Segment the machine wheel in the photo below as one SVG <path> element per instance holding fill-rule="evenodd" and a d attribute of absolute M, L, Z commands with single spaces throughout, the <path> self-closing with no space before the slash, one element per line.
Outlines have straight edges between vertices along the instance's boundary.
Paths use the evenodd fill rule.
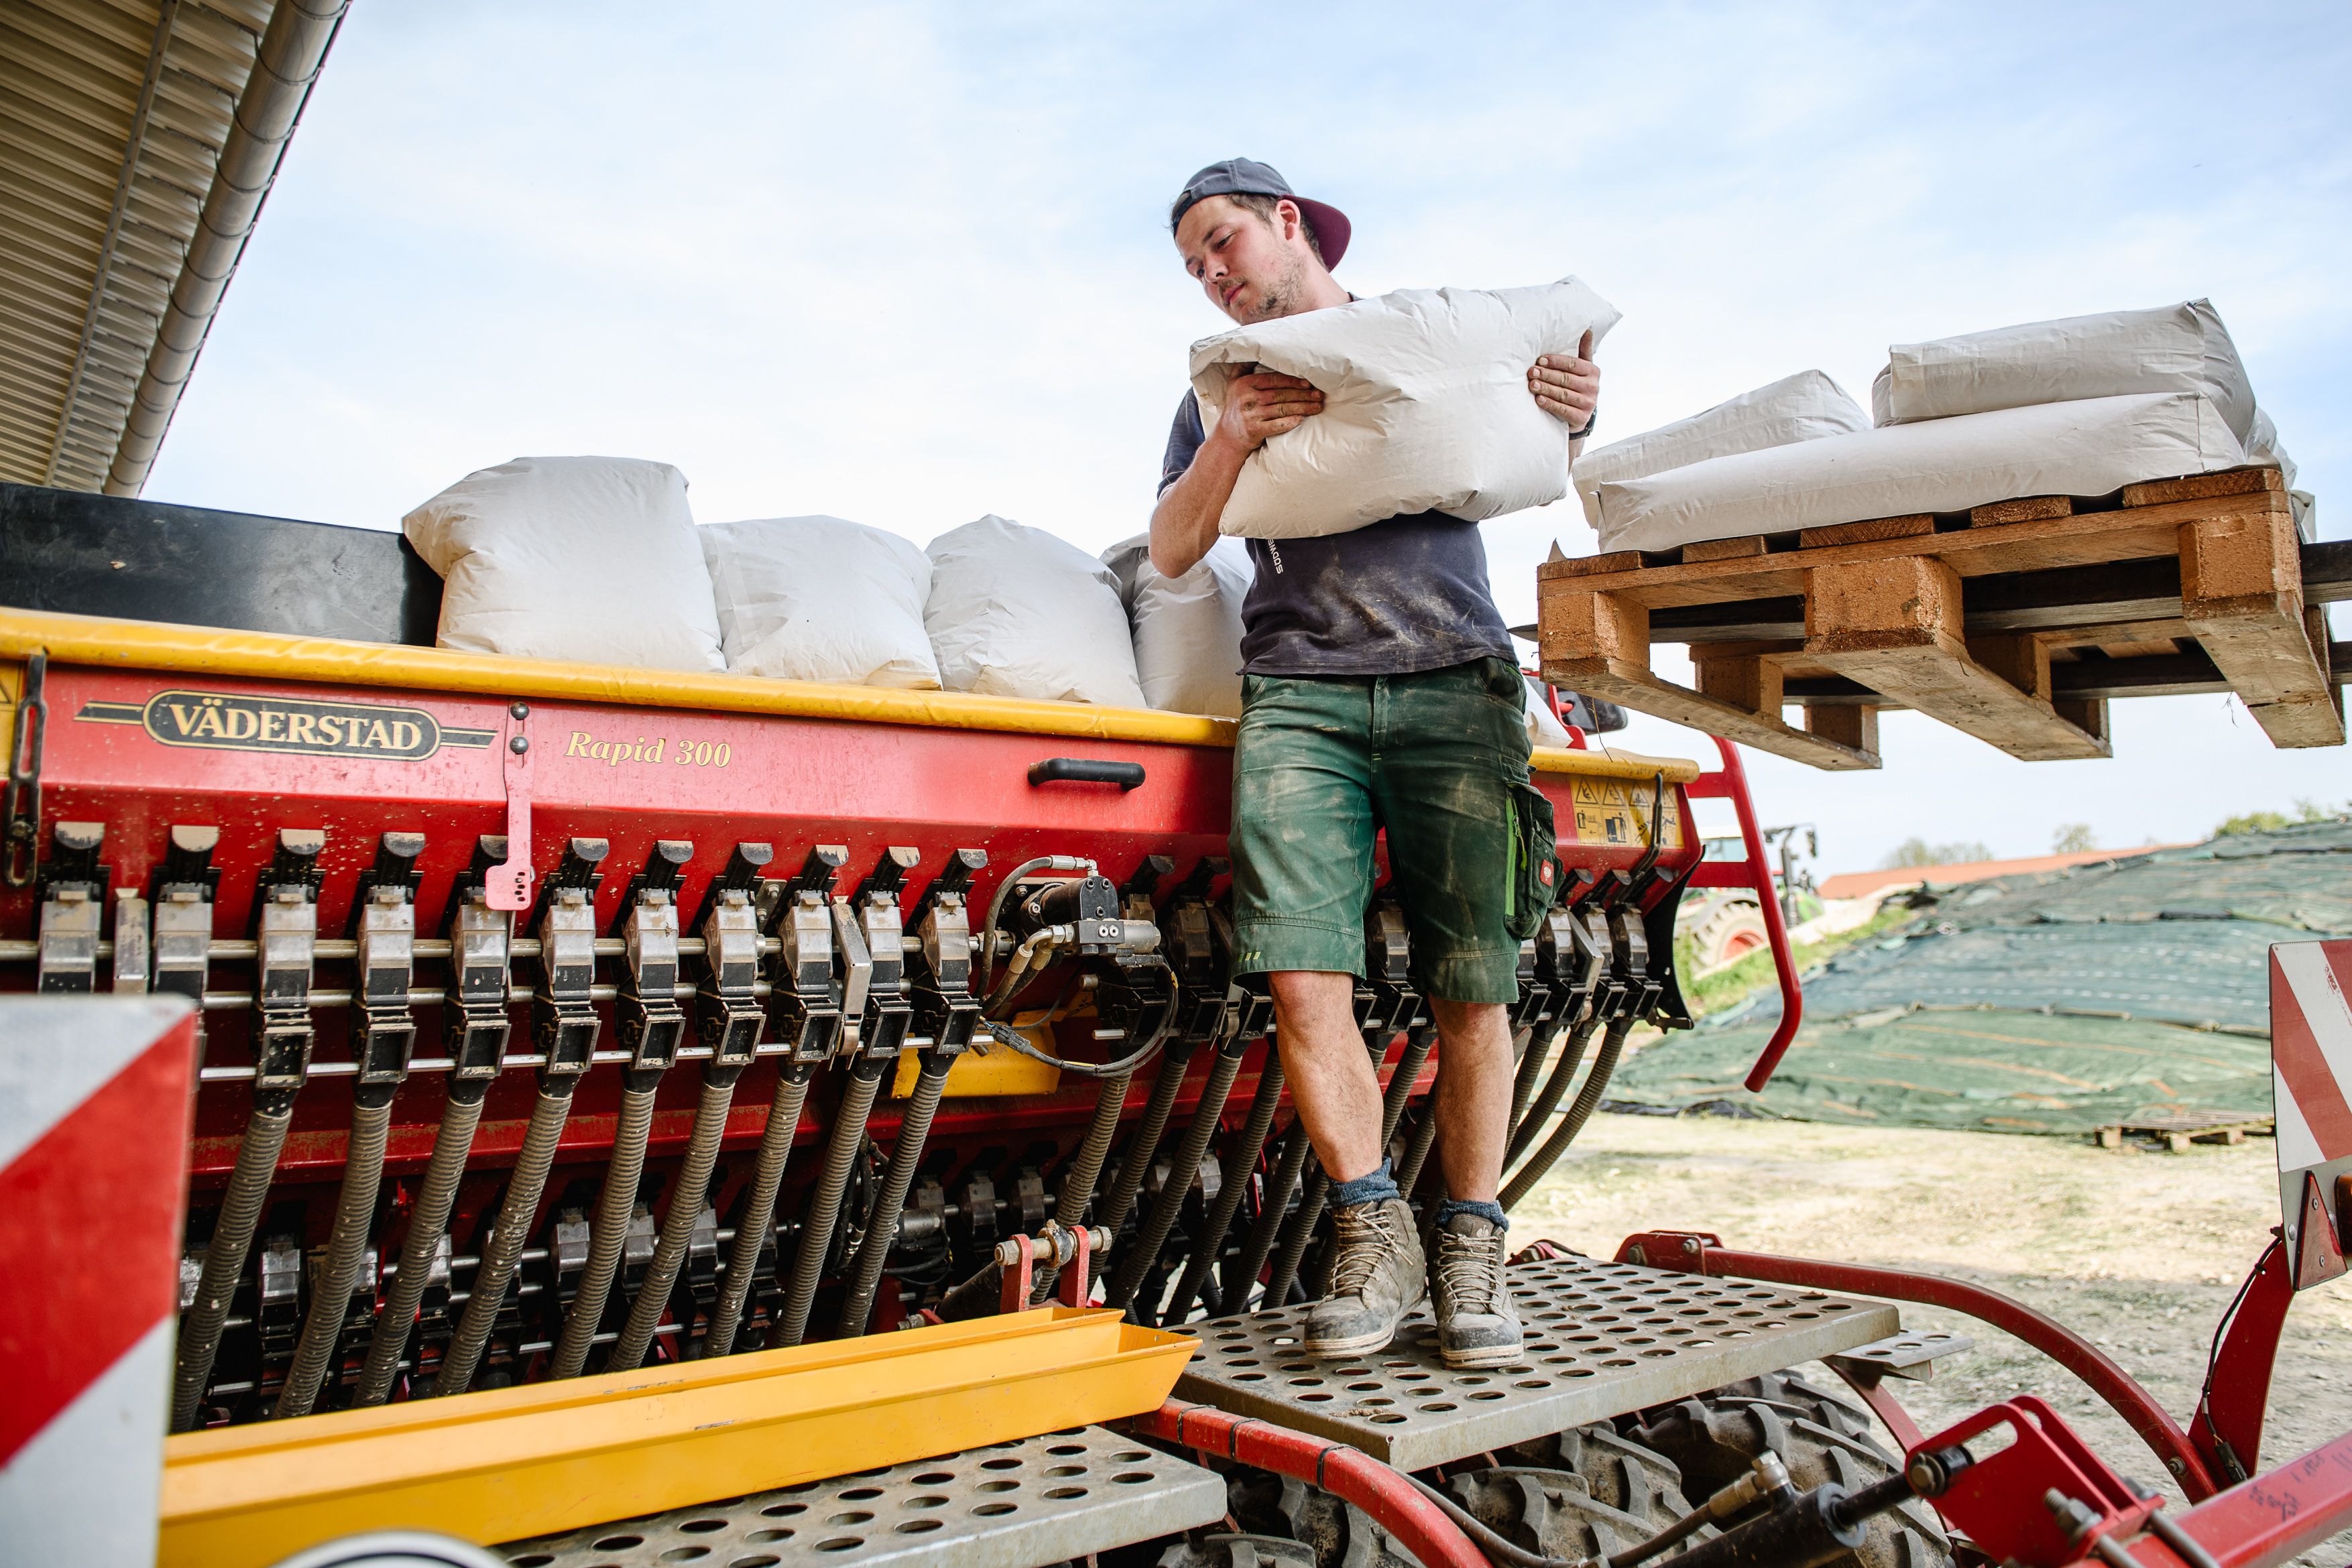
<path fill-rule="evenodd" d="M 1769 935 L 1759 905 L 1751 901 L 1729 901 L 1717 904 L 1694 932 L 1700 974 L 1713 970 L 1769 946 Z"/>
<path fill-rule="evenodd" d="M 1314 1549 L 1297 1541 L 1267 1535 L 1222 1533 L 1209 1535 L 1196 1542 L 1180 1540 L 1167 1548 L 1158 1560 L 1158 1568 L 1317 1568 Z"/>
<path fill-rule="evenodd" d="M 1781 1458 L 1800 1491 L 1831 1481 L 1853 1491 L 1899 1471 L 1902 1461 L 1872 1434 L 1866 1411 L 1788 1371 L 1750 1379 L 1646 1412 L 1628 1436 L 1671 1458 L 1679 1468 L 1692 1494 L 1703 1498 L 1734 1480 L 1768 1448 Z M 1928 1505 L 1915 1500 L 1871 1521 L 1864 1545 L 1832 1562 L 1828 1568 L 1948 1568 L 1954 1559 L 1951 1546 Z"/>
<path fill-rule="evenodd" d="M 1512 1447 L 1504 1456 L 1519 1462 L 1455 1476 L 1447 1485 L 1451 1496 L 1475 1518 L 1524 1549 L 1571 1560 L 1610 1555 L 1640 1543 L 1673 1524 L 1689 1511 L 1677 1467 L 1664 1456 L 1621 1435 L 1607 1424 L 1595 1424 Z M 1705 1530 L 1693 1542 L 1714 1533 Z"/>

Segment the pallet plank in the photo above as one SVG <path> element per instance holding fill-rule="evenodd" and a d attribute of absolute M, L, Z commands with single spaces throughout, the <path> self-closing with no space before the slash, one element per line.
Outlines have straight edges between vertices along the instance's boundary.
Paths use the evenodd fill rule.
<path fill-rule="evenodd" d="M 1878 756 L 1790 726 L 1773 715 L 1751 711 L 1667 681 L 1653 674 L 1644 664 L 1613 658 L 1546 659 L 1543 677 L 1556 685 L 1607 699 L 1633 710 L 1690 727 L 1771 754 L 1828 770 L 1874 769 L 1881 766 Z"/>
<path fill-rule="evenodd" d="M 1683 546 L 1683 561 L 1687 562 L 1759 557 L 1769 553 L 1765 536 L 1755 535 L 1721 539 L 1696 541 Z"/>
<path fill-rule="evenodd" d="M 1850 544 L 1931 536 L 1936 530 L 1933 514 L 1917 514 L 1867 519 L 1855 522 L 1807 528 L 1800 531 L 1800 548 L 1809 549 Z"/>
<path fill-rule="evenodd" d="M 2044 496 L 2005 500 L 1970 508 L 1970 527 L 1977 528 L 2071 516 L 2074 512 L 2073 498 L 2063 496 Z"/>

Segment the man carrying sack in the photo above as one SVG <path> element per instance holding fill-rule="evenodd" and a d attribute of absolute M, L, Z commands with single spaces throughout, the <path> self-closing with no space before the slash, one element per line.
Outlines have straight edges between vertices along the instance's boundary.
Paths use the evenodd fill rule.
<path fill-rule="evenodd" d="M 1236 975 L 1266 975 L 1289 1088 L 1330 1186 L 1334 1229 L 1327 1296 L 1309 1311 L 1304 1345 L 1311 1355 L 1352 1356 L 1388 1345 L 1404 1316 L 1432 1293 L 1444 1363 L 1457 1369 L 1507 1364 L 1519 1354 L 1520 1327 L 1504 1282 L 1506 1218 L 1496 1202 L 1516 1066 L 1507 1007 L 1516 999 L 1519 937 L 1549 901 L 1550 808 L 1528 785 L 1525 683 L 1492 594 L 1478 525 L 1431 510 L 1326 537 L 1248 540 L 1256 577 L 1244 605 L 1244 709 L 1235 752 L 1232 834 Z M 1174 202 L 1170 221 L 1185 267 L 1218 309 L 1241 325 L 1349 304 L 1353 298 L 1331 277 L 1351 235 L 1344 214 L 1297 195 L 1271 166 L 1237 158 L 1201 170 Z M 1381 1092 L 1350 1004 L 1362 965 L 1377 833 L 1385 827 L 1393 883 L 1410 928 L 1414 977 L 1440 1032 L 1437 1147 L 1449 1196 L 1437 1215 L 1433 1270 L 1381 1145 Z M 1150 535 L 1153 566 L 1173 578 L 1206 555 L 1246 458 L 1263 444 L 1321 413 L 1324 394 L 1298 377 L 1261 372 L 1235 377 L 1213 431 L 1188 391 L 1174 421 Z M 1540 357 L 1527 373 L 1529 394 L 1580 440 L 1594 420 L 1600 378 L 1585 341 Z"/>

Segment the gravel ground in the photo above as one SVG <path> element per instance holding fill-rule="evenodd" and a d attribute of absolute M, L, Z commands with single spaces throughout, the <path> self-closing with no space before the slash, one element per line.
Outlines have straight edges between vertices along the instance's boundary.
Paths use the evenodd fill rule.
<path fill-rule="evenodd" d="M 1940 1273 L 1995 1289 L 2047 1313 L 2097 1343 L 2187 1427 L 2218 1320 L 2279 1222 L 2273 1147 L 2267 1138 L 2189 1151 L 2102 1150 L 2085 1141 L 1746 1120 L 1602 1115 L 1514 1215 L 1514 1243 L 1548 1236 L 1590 1254 L 1610 1255 L 1625 1234 L 1655 1228 L 1715 1231 L 1732 1248 L 1867 1262 Z M 2109 1408 L 2053 1363 L 1973 1319 L 1905 1304 L 1905 1328 L 1953 1330 L 1973 1335 L 1978 1348 L 1944 1364 L 1932 1383 L 1896 1385 L 1903 1404 L 1930 1434 L 1988 1405 L 2023 1392 L 2042 1396 L 2116 1469 L 2151 1486 L 2163 1478 L 2152 1455 Z M 2352 1276 L 2300 1294 L 2285 1322 L 2262 1453 L 2266 1469 L 2352 1428 Z M 2352 1532 L 2295 1559 L 2309 1568 L 2342 1568 L 2352 1560 Z"/>

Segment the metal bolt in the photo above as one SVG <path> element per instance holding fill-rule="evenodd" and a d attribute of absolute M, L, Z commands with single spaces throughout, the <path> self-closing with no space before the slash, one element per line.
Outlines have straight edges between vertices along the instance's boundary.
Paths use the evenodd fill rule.
<path fill-rule="evenodd" d="M 527 737 L 517 735 L 509 740 L 509 750 L 518 755 L 526 754 L 530 747 L 530 742 Z"/>
<path fill-rule="evenodd" d="M 510 704 L 509 711 L 511 716 L 519 720 L 528 718 L 530 710 L 527 703 L 518 701 Z"/>
<path fill-rule="evenodd" d="M 2178 1457 L 2173 1457 L 2167 1460 L 2168 1469 L 2177 1476 L 2185 1475 L 2186 1465 L 2183 1459 Z"/>
<path fill-rule="evenodd" d="M 1696 1254 L 1699 1249 L 1699 1243 L 1695 1238 L 1685 1238 L 1683 1243 L 1683 1251 L 1687 1254 Z"/>

